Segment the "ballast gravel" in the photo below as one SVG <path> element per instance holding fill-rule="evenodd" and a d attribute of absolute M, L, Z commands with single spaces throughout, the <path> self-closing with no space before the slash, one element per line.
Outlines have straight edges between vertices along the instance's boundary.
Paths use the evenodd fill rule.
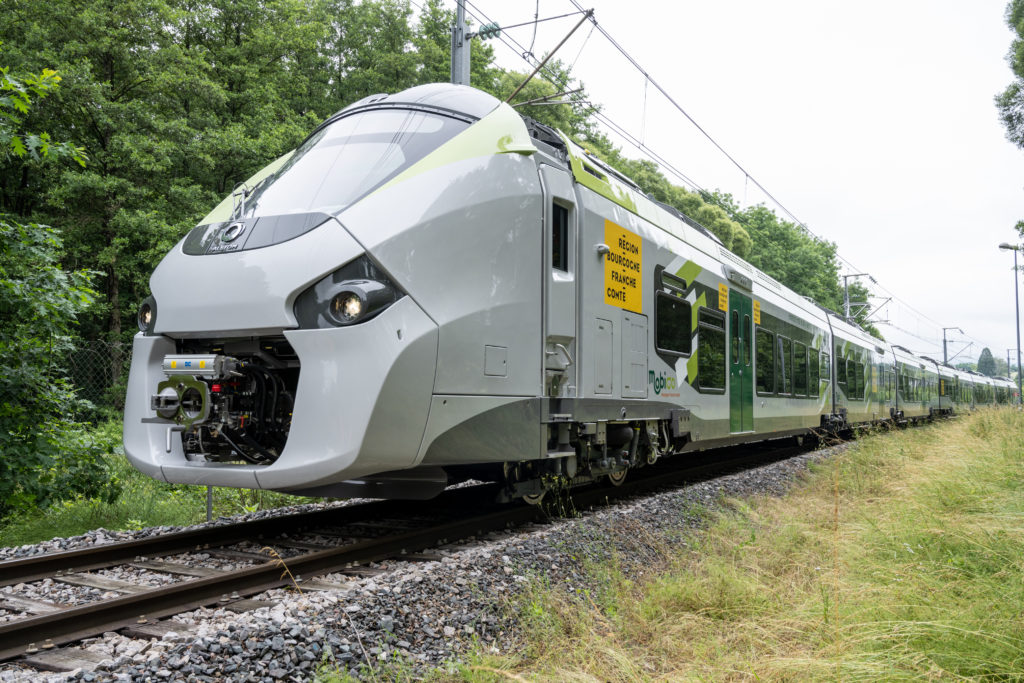
<path fill-rule="evenodd" d="M 521 637 L 508 605 L 533 580 L 539 579 L 572 593 L 589 589 L 587 565 L 614 556 L 638 577 L 658 565 L 667 549 L 687 544 L 687 537 L 701 525 L 705 511 L 719 506 L 724 498 L 783 494 L 812 462 L 828 458 L 848 448 L 845 443 L 782 461 L 541 525 L 532 525 L 437 549 L 442 559 L 425 562 L 390 561 L 371 566 L 386 570 L 368 579 L 336 574 L 317 578 L 344 586 L 330 591 L 272 590 L 255 597 L 268 605 L 239 615 L 224 609 L 203 609 L 172 617 L 182 628 L 150 642 L 110 633 L 80 645 L 104 659 L 95 670 L 53 674 L 26 669 L 14 663 L 0 665 L 0 683 L 31 681 L 307 681 L 323 666 L 359 678 L 371 677 L 370 670 L 400 660 L 406 672 L 451 666 L 468 650 L 479 647 L 498 653 L 510 651 Z M 20 556 L 36 554 L 22 546 Z M 55 539 L 47 544 L 59 544 L 66 539 Z"/>

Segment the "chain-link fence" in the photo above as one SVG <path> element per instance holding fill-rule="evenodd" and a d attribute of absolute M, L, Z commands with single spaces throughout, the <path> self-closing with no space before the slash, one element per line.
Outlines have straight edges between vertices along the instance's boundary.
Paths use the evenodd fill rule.
<path fill-rule="evenodd" d="M 87 400 L 92 404 L 93 409 L 83 409 L 83 414 L 74 416 L 80 420 L 95 421 L 111 413 L 120 413 L 124 408 L 126 385 L 131 356 L 131 345 L 127 343 L 96 340 L 80 342 L 67 360 L 68 375 L 80 398 Z"/>

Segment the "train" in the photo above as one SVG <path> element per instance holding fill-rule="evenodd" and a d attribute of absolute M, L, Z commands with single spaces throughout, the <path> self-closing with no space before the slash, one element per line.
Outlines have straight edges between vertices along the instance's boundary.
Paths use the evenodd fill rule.
<path fill-rule="evenodd" d="M 1012 381 L 957 370 L 874 338 L 855 324 L 799 295 L 733 253 L 697 221 L 645 194 L 636 183 L 556 130 L 521 115 L 506 103 L 466 85 L 432 84 L 360 100 L 325 120 L 300 145 L 241 183 L 164 257 L 150 277 L 150 295 L 139 308 L 124 414 L 124 449 L 133 466 L 149 476 L 171 483 L 273 490 L 302 496 L 430 499 L 450 484 L 472 479 L 503 482 L 501 498 L 536 503 L 549 491 L 605 480 L 617 485 L 635 468 L 717 447 L 783 438 L 804 439 L 881 423 L 903 424 L 1018 399 Z"/>

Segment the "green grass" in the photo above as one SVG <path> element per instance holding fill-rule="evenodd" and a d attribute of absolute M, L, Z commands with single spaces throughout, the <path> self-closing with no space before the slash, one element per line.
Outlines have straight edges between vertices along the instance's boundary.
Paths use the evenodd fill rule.
<path fill-rule="evenodd" d="M 593 570 L 601 596 L 579 598 L 539 582 L 514 606 L 528 636 L 520 654 L 498 657 L 479 654 L 457 674 L 460 680 L 677 681 L 933 680 L 1024 681 L 1024 414 L 1011 409 L 990 410 L 923 428 L 870 435 L 856 442 L 846 454 L 818 466 L 788 497 L 731 501 L 726 510 L 713 515 L 709 529 L 697 533 L 686 552 L 666 552 L 664 566 L 649 579 L 636 579 L 627 562 L 613 560 Z"/>
<path fill-rule="evenodd" d="M 188 525 L 206 520 L 206 487 L 168 484 L 154 480 L 132 468 L 123 456 L 111 453 L 108 461 L 112 480 L 122 487 L 121 495 L 111 504 L 95 499 L 79 499 L 12 516 L 0 522 L 0 547 L 35 543 L 57 537 L 74 536 L 100 527 L 112 530 L 127 530 L 160 525 Z M 238 514 L 263 509 L 313 502 L 320 500 L 269 492 L 214 487 L 214 516 Z M 103 425 L 100 429 L 112 429 L 111 425 Z"/>

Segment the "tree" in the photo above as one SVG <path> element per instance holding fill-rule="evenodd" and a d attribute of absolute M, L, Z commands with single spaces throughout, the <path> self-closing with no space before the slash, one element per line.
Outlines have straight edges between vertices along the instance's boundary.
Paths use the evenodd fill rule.
<path fill-rule="evenodd" d="M 70 349 L 75 318 L 92 304 L 96 294 L 90 289 L 90 273 L 83 270 L 67 272 L 60 268 L 61 244 L 58 230 L 33 223 L 22 224 L 0 213 L 0 363 L 5 369 L 0 378 L 0 519 L 15 510 L 41 506 L 76 495 L 116 497 L 119 486 L 112 481 L 101 457 L 113 445 L 92 438 L 85 428 L 71 419 L 81 406 L 58 361 Z M 47 96 L 61 80 L 53 70 L 13 77 L 9 67 L 0 67 L 0 160 L 9 164 L 45 164 L 67 157 L 84 165 L 83 151 L 69 143 L 53 141 L 47 133 L 26 133 L 23 124 L 34 100 Z"/>
<path fill-rule="evenodd" d="M 982 349 L 978 359 L 977 366 L 978 372 L 987 376 L 991 377 L 996 375 L 996 365 L 994 357 L 988 347 Z"/>
<path fill-rule="evenodd" d="M 1015 35 L 1007 60 L 1015 77 L 1013 82 L 1001 93 L 994 98 L 1000 115 L 1007 132 L 1007 138 L 1017 146 L 1024 148 L 1024 0 L 1010 0 L 1005 13 L 1005 20 Z"/>

